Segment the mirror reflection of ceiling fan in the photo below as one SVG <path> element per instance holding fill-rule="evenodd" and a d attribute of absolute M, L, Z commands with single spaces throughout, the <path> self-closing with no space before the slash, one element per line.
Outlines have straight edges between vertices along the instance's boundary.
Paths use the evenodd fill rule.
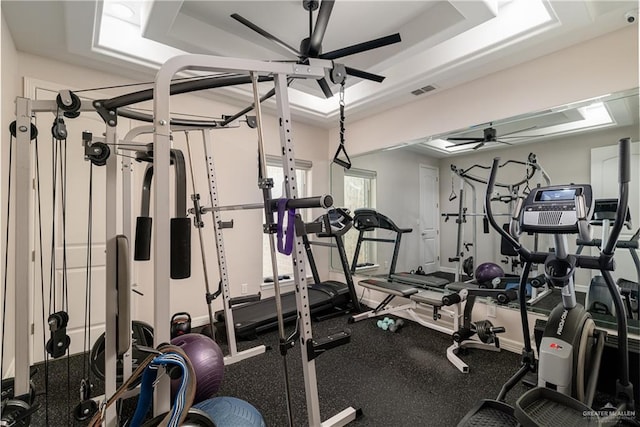
<path fill-rule="evenodd" d="M 234 13 L 231 17 L 266 38 L 288 51 L 297 57 L 300 63 L 305 63 L 309 58 L 333 60 L 400 42 L 401 38 L 398 33 L 361 43 L 324 53 L 322 51 L 322 43 L 334 4 L 335 0 L 302 0 L 303 8 L 309 11 L 309 36 L 301 41 L 299 49 L 294 48 L 251 22 L 238 14 Z M 344 67 L 346 74 L 352 76 L 377 82 L 382 82 L 385 77 L 350 67 Z M 329 99 L 333 94 L 326 79 L 322 78 L 317 81 L 325 96 Z M 313 26 L 313 12 L 319 8 L 315 24 Z"/>
<path fill-rule="evenodd" d="M 448 146 L 446 148 L 456 147 L 473 144 L 477 144 L 471 149 L 476 150 L 482 147 L 487 143 L 495 142 L 510 145 L 514 145 L 509 142 L 503 140 L 506 139 L 514 138 L 535 137 L 540 135 L 525 135 L 527 136 L 519 135 L 515 136 L 514 134 L 518 134 L 525 131 L 537 128 L 537 126 L 533 126 L 504 134 L 498 136 L 496 129 L 491 125 L 487 128 L 483 129 L 483 137 L 450 137 L 445 139 L 448 141 L 460 141 L 456 143 Z"/>

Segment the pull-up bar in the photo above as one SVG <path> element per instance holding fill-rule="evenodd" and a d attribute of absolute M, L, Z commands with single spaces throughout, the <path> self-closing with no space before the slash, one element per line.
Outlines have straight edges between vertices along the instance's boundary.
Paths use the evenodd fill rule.
<path fill-rule="evenodd" d="M 494 186 L 505 188 L 511 188 L 518 187 L 527 182 L 535 175 L 536 171 L 540 171 L 548 186 L 550 183 L 550 178 L 537 161 L 536 155 L 534 153 L 530 153 L 526 162 L 515 160 L 508 160 L 503 163 L 498 165 L 498 168 L 502 168 L 510 164 L 522 165 L 527 167 L 527 172 L 523 180 L 510 184 L 506 184 L 495 182 Z M 484 184 L 488 184 L 488 180 L 468 173 L 473 169 L 478 168 L 486 170 L 491 170 L 491 166 L 487 166 L 478 164 L 475 164 L 466 169 L 458 169 L 455 165 L 451 165 L 451 170 L 459 176 L 470 180 Z"/>

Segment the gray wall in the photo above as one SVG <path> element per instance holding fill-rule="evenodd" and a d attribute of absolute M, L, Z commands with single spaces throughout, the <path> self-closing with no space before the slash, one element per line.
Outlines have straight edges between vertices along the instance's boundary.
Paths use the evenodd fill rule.
<path fill-rule="evenodd" d="M 420 235 L 417 229 L 419 222 L 419 196 L 420 192 L 419 171 L 420 164 L 438 167 L 438 162 L 434 158 L 406 150 L 392 150 L 368 154 L 352 158 L 353 168 L 375 171 L 377 175 L 376 208 L 379 212 L 387 216 L 400 227 L 407 228 L 414 228 L 413 232 L 403 236 L 396 271 L 404 271 L 414 269 L 420 264 L 419 255 L 419 249 Z M 393 245 L 381 243 L 377 245 L 377 258 L 380 268 L 369 273 L 376 274 L 382 274 L 388 272 L 388 265 L 385 261 L 390 262 L 393 251 Z M 332 164 L 332 191 L 338 205 L 342 204 L 343 174 L 344 169 Z M 378 237 L 392 237 L 394 233 L 378 230 Z M 333 260 L 332 264 L 334 268 L 339 267 L 338 263 Z M 351 233 L 357 233 L 354 229 Z"/>

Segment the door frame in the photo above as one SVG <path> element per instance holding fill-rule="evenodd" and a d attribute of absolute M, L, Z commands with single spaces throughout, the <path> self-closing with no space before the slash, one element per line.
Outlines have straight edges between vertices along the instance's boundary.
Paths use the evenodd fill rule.
<path fill-rule="evenodd" d="M 435 262 L 435 271 L 440 271 L 440 190 L 439 168 L 436 166 L 420 163 L 419 166 L 419 185 L 420 189 L 419 212 L 419 224 L 420 232 L 419 243 L 420 253 L 423 254 L 424 252 L 422 233 L 422 229 L 423 229 L 421 221 L 422 217 L 428 213 L 423 211 L 424 201 L 424 197 L 426 190 L 423 185 L 422 172 L 425 168 L 434 171 L 436 181 L 434 198 L 436 201 L 436 205 L 434 215 L 435 233 L 436 231 L 435 244 L 435 251 L 436 255 Z M 424 264 L 422 259 L 420 265 Z"/>

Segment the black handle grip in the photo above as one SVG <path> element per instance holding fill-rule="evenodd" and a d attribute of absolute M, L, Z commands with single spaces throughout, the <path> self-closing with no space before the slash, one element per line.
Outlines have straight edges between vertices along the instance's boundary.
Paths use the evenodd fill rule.
<path fill-rule="evenodd" d="M 489 329 L 491 333 L 497 334 L 498 333 L 505 333 L 506 331 L 507 330 L 503 327 L 502 326 L 498 327 L 493 327 Z"/>
<path fill-rule="evenodd" d="M 336 157 L 336 158 L 333 159 L 333 162 L 341 166 L 346 169 L 350 169 L 352 165 L 350 162 L 347 162 L 340 159 Z"/>
<path fill-rule="evenodd" d="M 288 200 L 286 206 L 289 209 L 322 208 L 330 208 L 333 204 L 333 199 L 331 195 L 323 195 L 321 196 L 291 199 Z M 277 200 L 272 200 L 272 209 L 277 210 Z"/>
<path fill-rule="evenodd" d="M 146 261 L 150 260 L 151 249 L 152 217 L 138 217 L 136 223 L 134 255 L 134 260 L 139 261 Z"/>
<path fill-rule="evenodd" d="M 172 218 L 170 225 L 170 274 L 172 279 L 182 279 L 190 277 L 191 257 L 191 222 L 189 217 L 182 218 Z"/>
<path fill-rule="evenodd" d="M 619 141 L 619 183 L 625 183 L 630 181 L 631 168 L 630 167 L 631 149 L 630 138 L 626 137 Z"/>
<path fill-rule="evenodd" d="M 619 141 L 619 195 L 615 221 L 610 231 L 609 237 L 601 253 L 609 256 L 613 255 L 617 240 L 624 225 L 625 220 L 628 207 L 629 195 L 629 187 L 631 164 L 630 162 L 631 156 L 630 138 L 624 138 Z"/>
<path fill-rule="evenodd" d="M 453 293 L 448 295 L 443 296 L 442 301 L 443 305 L 448 306 L 461 302 L 461 298 L 459 294 L 457 293 Z"/>

